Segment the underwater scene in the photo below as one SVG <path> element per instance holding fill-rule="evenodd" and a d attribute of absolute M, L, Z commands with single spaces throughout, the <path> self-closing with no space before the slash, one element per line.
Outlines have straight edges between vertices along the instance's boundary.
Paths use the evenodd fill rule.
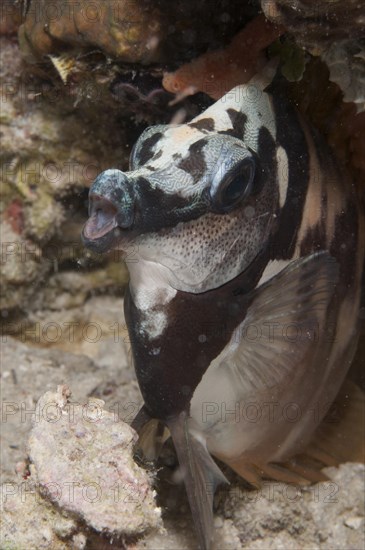
<path fill-rule="evenodd" d="M 0 550 L 360 550 L 364 549 L 365 398 L 365 7 L 360 0 L 177 0 L 2 0 L 0 7 L 0 135 L 1 197 L 0 205 L 1 449 Z"/>

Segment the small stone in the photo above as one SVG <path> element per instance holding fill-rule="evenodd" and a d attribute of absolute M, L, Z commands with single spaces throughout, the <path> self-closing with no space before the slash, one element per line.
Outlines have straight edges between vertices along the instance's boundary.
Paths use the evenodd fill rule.
<path fill-rule="evenodd" d="M 77 533 L 72 537 L 73 547 L 72 545 L 73 550 L 82 550 L 85 548 L 87 540 L 84 534 L 82 533 Z"/>
<path fill-rule="evenodd" d="M 352 529 L 356 530 L 360 528 L 363 522 L 363 518 L 359 517 L 352 517 L 345 520 L 344 519 L 344 524 L 348 527 Z"/>
<path fill-rule="evenodd" d="M 219 516 L 217 516 L 214 520 L 214 525 L 216 529 L 221 529 L 223 527 L 224 523 L 223 519 Z"/>

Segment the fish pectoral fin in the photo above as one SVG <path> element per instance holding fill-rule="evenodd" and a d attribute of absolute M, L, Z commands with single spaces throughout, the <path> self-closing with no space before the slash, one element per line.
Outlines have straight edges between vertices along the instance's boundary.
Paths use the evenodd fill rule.
<path fill-rule="evenodd" d="M 142 428 L 148 423 L 152 420 L 152 418 L 148 412 L 145 406 L 146 405 L 143 405 L 138 412 L 131 424 L 131 427 L 139 434 Z"/>
<path fill-rule="evenodd" d="M 237 332 L 239 340 L 230 358 L 230 367 L 237 383 L 245 391 L 260 390 L 277 385 L 292 372 L 293 366 L 298 365 L 307 356 L 306 362 L 311 363 L 317 353 L 324 355 L 326 351 L 324 342 L 331 342 L 328 338 L 323 338 L 326 327 L 327 308 L 334 294 L 338 276 L 338 263 L 328 252 L 319 252 L 308 257 L 293 261 L 288 267 L 251 293 L 252 300 L 245 319 Z"/>
<path fill-rule="evenodd" d="M 328 477 L 321 471 L 322 465 L 318 466 L 316 462 L 313 466 L 313 461 L 308 460 L 308 457 L 296 457 L 291 460 L 284 463 L 268 463 L 264 464 L 260 462 L 250 462 L 245 458 L 232 461 L 224 460 L 236 473 L 248 482 L 251 486 L 257 490 L 261 489 L 262 481 L 265 479 L 275 480 L 284 483 L 289 483 L 299 485 L 308 485 L 309 483 L 328 480 Z"/>
<path fill-rule="evenodd" d="M 271 479 L 286 483 L 293 483 L 297 485 L 304 485 L 329 480 L 328 476 L 322 471 L 325 466 L 336 466 L 344 462 L 365 462 L 365 443 L 364 439 L 365 427 L 365 393 L 354 383 L 346 378 L 337 397 L 326 416 L 314 434 L 310 442 L 301 453 L 284 462 L 266 464 L 250 462 L 244 457 L 234 461 L 230 461 L 223 457 L 221 459 L 237 473 L 258 490 L 263 479 Z"/>
<path fill-rule="evenodd" d="M 223 483 L 228 484 L 227 480 L 210 455 L 204 443 L 192 434 L 188 426 L 188 417 L 186 413 L 181 413 L 178 417 L 167 423 L 174 443 L 188 497 L 189 502 L 201 549 L 208 550 L 211 546 L 213 535 L 213 500 L 215 491 L 218 485 Z"/>
<path fill-rule="evenodd" d="M 346 378 L 336 399 L 330 408 L 326 416 L 316 431 L 311 441 L 301 454 L 295 456 L 290 460 L 281 464 L 269 464 L 263 467 L 263 474 L 279 481 L 293 482 L 299 484 L 325 481 L 330 478 L 321 470 L 326 466 L 337 466 L 341 463 L 348 462 L 365 462 L 365 443 L 364 439 L 365 427 L 365 393 L 355 384 Z M 293 476 L 298 475 L 297 481 Z"/>
<path fill-rule="evenodd" d="M 137 432 L 139 437 L 136 446 L 136 448 L 141 450 L 146 461 L 155 461 L 159 456 L 163 445 L 170 435 L 167 428 L 157 419 L 151 418 L 144 405 L 137 414 L 131 425 Z"/>
<path fill-rule="evenodd" d="M 365 395 L 364 391 L 351 381 L 346 378 L 335 400 L 326 416 L 320 424 L 308 446 L 304 451 L 307 456 L 320 462 L 324 466 L 334 466 L 344 462 L 365 462 L 365 443 L 364 439 L 365 427 Z"/>

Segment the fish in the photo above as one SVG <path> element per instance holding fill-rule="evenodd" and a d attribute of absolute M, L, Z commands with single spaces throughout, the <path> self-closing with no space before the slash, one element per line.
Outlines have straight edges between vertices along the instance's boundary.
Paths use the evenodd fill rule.
<path fill-rule="evenodd" d="M 132 424 L 140 434 L 141 446 L 149 458 L 156 458 L 166 438 L 172 436 L 201 549 L 210 549 L 213 542 L 213 497 L 218 485 L 229 483 L 215 459 L 227 465 L 256 488 L 264 477 L 298 483 L 323 479 L 318 463 L 329 463 L 336 450 L 322 447 L 326 437 L 318 434 L 332 404 L 343 385 L 356 349 L 364 253 L 364 217 L 353 185 L 318 132 L 308 124 L 288 100 L 280 83 L 255 76 L 246 84 L 237 86 L 189 122 L 178 125 L 155 125 L 144 130 L 131 151 L 129 170 L 107 169 L 97 176 L 89 192 L 89 217 L 81 233 L 85 246 L 99 253 L 115 249 L 125 254 L 132 249 L 134 262 L 127 262 L 130 276 L 124 306 L 136 376 L 145 403 Z M 350 447 L 347 428 L 341 440 L 345 447 Z"/>

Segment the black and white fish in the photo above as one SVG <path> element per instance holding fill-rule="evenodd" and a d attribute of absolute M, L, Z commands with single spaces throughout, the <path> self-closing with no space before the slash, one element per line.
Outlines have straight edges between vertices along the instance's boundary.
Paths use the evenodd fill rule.
<path fill-rule="evenodd" d="M 135 423 L 145 436 L 145 448 L 152 443 L 158 421 L 169 428 L 179 459 L 201 547 L 209 549 L 212 539 L 212 502 L 216 486 L 226 479 L 211 456 L 217 457 L 255 486 L 263 475 L 282 480 L 297 481 L 316 479 L 314 472 L 290 458 L 305 449 L 336 396 L 350 366 L 357 339 L 357 324 L 364 253 L 364 222 L 354 191 L 321 139 L 282 98 L 256 80 L 232 90 L 191 122 L 176 126 L 158 126 L 145 129 L 132 151 L 129 172 L 109 169 L 99 175 L 89 191 L 90 215 L 82 233 L 86 246 L 98 251 L 133 249 L 139 260 L 128 264 L 131 278 L 125 300 L 125 311 L 137 377 L 145 404 Z M 317 449 L 312 456 L 323 459 L 326 451 Z"/>

